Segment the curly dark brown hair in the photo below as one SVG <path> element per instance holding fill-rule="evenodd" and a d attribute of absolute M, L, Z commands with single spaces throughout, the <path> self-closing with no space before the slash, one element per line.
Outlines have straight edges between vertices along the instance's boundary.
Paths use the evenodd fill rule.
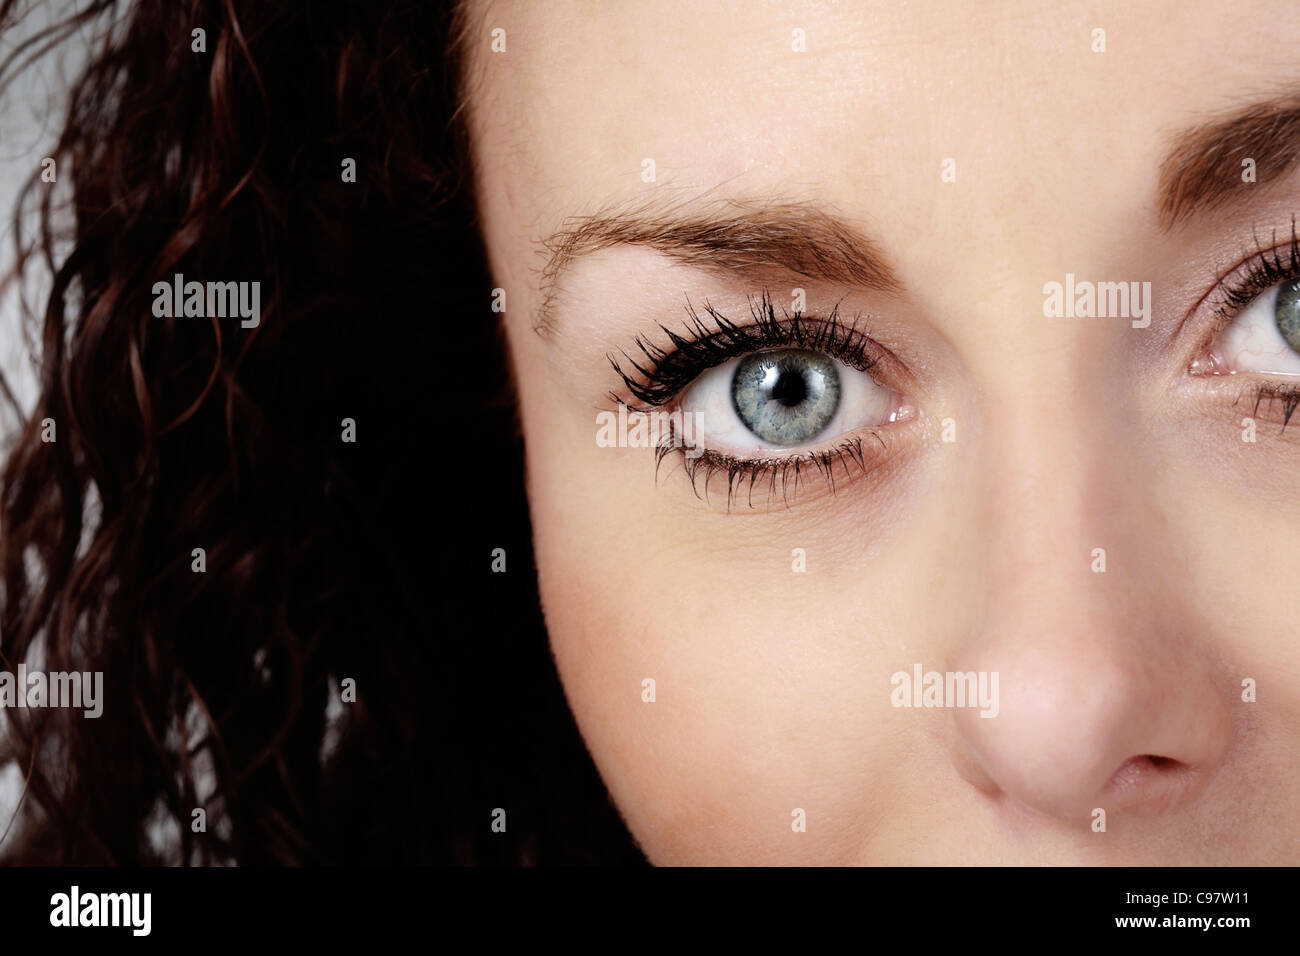
<path fill-rule="evenodd" d="M 39 268 L 53 286 L 38 309 L 24 308 L 37 350 L 40 395 L 8 449 L 0 490 L 0 666 L 103 672 L 103 717 L 87 720 L 80 710 L 9 710 L 2 757 L 17 762 L 27 782 L 21 811 L 0 850 L 7 862 L 76 863 L 641 862 L 594 770 L 565 705 L 539 615 L 517 427 L 473 209 L 457 89 L 463 48 L 476 26 L 459 4 L 411 0 L 302 3 L 294 0 L 91 0 L 83 9 L 34 35 L 0 63 L 0 84 L 73 32 L 99 31 L 87 65 L 72 89 L 55 151 L 57 183 L 33 175 L 13 216 L 18 259 L 9 287 Z M 177 273 L 201 280 L 261 282 L 262 321 L 154 317 L 152 285 Z M 357 690 L 335 727 L 325 713 L 348 678 Z M 0 0 L 0 30 L 25 16 L 17 0 Z M 493 548 L 507 550 L 508 573 L 490 573 Z M 491 830 L 494 809 L 508 811 L 507 832 Z M 41 224 L 33 237 L 23 235 L 24 210 Z M 344 418 L 355 421 L 355 442 L 342 441 Z M 342 177 L 344 159 L 355 160 L 355 183 Z M 206 571 L 195 571 L 194 548 L 205 549 Z"/>

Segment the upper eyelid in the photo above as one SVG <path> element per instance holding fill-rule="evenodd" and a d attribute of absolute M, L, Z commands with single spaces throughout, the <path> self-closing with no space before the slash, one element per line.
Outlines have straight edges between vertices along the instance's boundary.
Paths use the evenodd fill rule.
<path fill-rule="evenodd" d="M 1291 227 L 1291 239 L 1278 244 L 1274 231 L 1272 243 L 1267 247 L 1263 247 L 1255 235 L 1256 247 L 1255 251 L 1246 255 L 1218 278 L 1208 294 L 1212 294 L 1216 291 L 1226 292 L 1225 284 L 1229 278 L 1241 272 L 1252 263 L 1258 263 L 1261 267 L 1266 266 L 1279 274 L 1275 281 L 1280 281 L 1283 273 L 1289 271 L 1300 271 L 1300 238 L 1296 231 L 1296 221 L 1293 216 Z M 1280 265 L 1280 251 L 1287 249 L 1289 261 L 1287 265 Z"/>
<path fill-rule="evenodd" d="M 800 310 L 791 312 L 780 305 L 781 317 L 776 316 L 777 307 L 767 291 L 756 301 L 751 298 L 749 308 L 753 323 L 737 322 L 706 303 L 702 309 L 715 322 L 712 329 L 689 302 L 685 334 L 661 324 L 659 329 L 669 340 L 668 347 L 639 334 L 632 348 L 641 351 L 641 356 L 631 355 L 626 349 L 606 355 L 630 394 L 640 400 L 650 402 L 639 390 L 670 378 L 675 388 L 670 396 L 664 397 L 666 386 L 654 387 L 658 404 L 666 404 L 702 373 L 736 356 L 769 347 L 795 347 L 823 351 L 850 366 L 869 373 L 882 359 L 897 361 L 891 352 L 863 329 L 862 315 L 856 314 L 848 321 L 840 315 L 839 302 L 827 312 Z M 683 370 L 668 370 L 674 359 L 692 349 L 704 349 L 715 348 L 712 363 Z M 635 382 L 619 362 L 620 357 L 643 381 Z M 747 336 L 750 341 L 728 346 L 727 340 Z M 768 333 L 787 333 L 789 338 L 778 338 Z M 611 398 L 623 402 L 618 393 L 611 393 Z M 767 333 L 768 339 L 758 340 Z"/>
<path fill-rule="evenodd" d="M 1290 241 L 1277 242 L 1275 237 L 1271 245 L 1264 247 L 1256 240 L 1256 249 L 1240 258 L 1228 269 L 1220 271 L 1212 284 L 1185 313 L 1174 333 L 1176 338 L 1196 316 L 1203 312 L 1207 300 L 1214 299 L 1212 317 L 1202 324 L 1209 327 L 1199 335 L 1198 352 L 1210 346 L 1217 338 L 1242 312 L 1248 303 L 1280 281 L 1286 281 L 1286 272 L 1300 273 L 1300 234 L 1297 230 L 1297 221 L 1293 216 Z M 1288 264 L 1282 266 L 1280 274 L 1246 293 L 1240 291 L 1244 283 L 1239 281 L 1234 288 L 1230 283 L 1234 276 L 1246 280 L 1266 264 L 1275 269 L 1283 250 L 1287 251 Z M 1250 295 L 1250 300 L 1233 306 L 1232 297 L 1241 294 Z"/>
<path fill-rule="evenodd" d="M 866 366 L 851 365 L 832 355 L 835 360 L 860 373 L 869 376 L 880 385 L 887 387 L 894 387 L 897 379 L 906 379 L 905 367 L 890 349 L 868 336 L 862 335 L 873 357 L 871 362 Z M 680 397 L 700 376 L 736 358 L 759 350 L 741 350 L 726 359 L 706 368 L 702 368 L 690 381 L 683 384 L 661 404 L 668 404 Z M 617 403 L 627 404 L 631 407 L 635 407 L 632 402 L 627 402 L 627 396 L 612 391 L 608 396 Z M 774 345 L 769 348 L 780 348 Z"/>

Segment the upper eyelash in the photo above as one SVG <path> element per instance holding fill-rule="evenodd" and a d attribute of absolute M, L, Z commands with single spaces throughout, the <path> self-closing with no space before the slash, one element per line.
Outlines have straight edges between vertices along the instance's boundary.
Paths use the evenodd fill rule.
<path fill-rule="evenodd" d="M 1291 241 L 1286 247 L 1276 245 L 1276 231 L 1272 248 L 1264 249 L 1255 235 L 1256 253 L 1219 278 L 1216 284 L 1219 294 L 1215 311 L 1223 324 L 1214 330 L 1214 336 L 1261 293 L 1279 282 L 1300 277 L 1300 237 L 1297 233 L 1296 217 L 1291 218 Z M 1228 285 L 1228 279 L 1244 267 L 1249 268 L 1247 274 L 1235 285 Z"/>
<path fill-rule="evenodd" d="M 702 318 L 688 301 L 684 336 L 661 324 L 660 329 L 668 338 L 672 348 L 662 348 L 643 336 L 636 337 L 635 346 L 644 356 L 638 359 L 621 352 L 626 369 L 612 352 L 608 358 L 630 396 L 652 408 L 668 404 L 702 373 L 736 356 L 765 349 L 792 346 L 826 354 L 860 371 L 869 371 L 877 362 L 869 353 L 870 340 L 858 331 L 856 318 L 848 326 L 840 319 L 838 303 L 825 318 L 810 319 L 800 309 L 791 313 L 782 308 L 780 317 L 767 289 L 759 301 L 750 300 L 751 325 L 738 325 L 706 303 L 703 308 L 709 320 Z M 623 398 L 613 393 L 612 399 L 623 404 Z"/>

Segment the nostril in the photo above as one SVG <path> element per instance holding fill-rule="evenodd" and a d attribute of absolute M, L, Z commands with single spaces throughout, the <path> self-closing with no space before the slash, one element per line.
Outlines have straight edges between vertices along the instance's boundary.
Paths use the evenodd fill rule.
<path fill-rule="evenodd" d="M 1127 759 L 1112 776 L 1103 791 L 1103 798 L 1111 800 L 1128 810 L 1158 811 L 1170 808 L 1192 795 L 1199 775 L 1194 773 L 1189 765 L 1177 759 L 1160 755 L 1146 754 Z"/>
<path fill-rule="evenodd" d="M 1107 792 L 1114 794 L 1133 790 L 1155 777 L 1181 768 L 1183 764 L 1175 759 L 1157 755 L 1142 755 L 1130 758 L 1121 765 L 1111 777 L 1106 788 Z"/>

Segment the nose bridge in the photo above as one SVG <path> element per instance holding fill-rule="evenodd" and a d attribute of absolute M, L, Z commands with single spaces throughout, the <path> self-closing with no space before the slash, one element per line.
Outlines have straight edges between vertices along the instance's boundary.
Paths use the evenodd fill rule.
<path fill-rule="evenodd" d="M 1113 425 L 1103 391 L 1091 371 L 1070 359 L 1088 350 L 1070 347 L 1069 339 L 1011 365 L 999 383 L 986 391 L 982 461 L 977 471 L 984 483 L 979 531 L 986 545 L 988 583 L 992 593 L 1018 600 L 1022 612 L 1047 613 L 1057 619 L 1068 604 L 1088 599 L 1087 576 L 1109 566 L 1112 538 L 1121 528 L 1128 490 L 1122 485 L 1118 451 L 1125 439 Z"/>

